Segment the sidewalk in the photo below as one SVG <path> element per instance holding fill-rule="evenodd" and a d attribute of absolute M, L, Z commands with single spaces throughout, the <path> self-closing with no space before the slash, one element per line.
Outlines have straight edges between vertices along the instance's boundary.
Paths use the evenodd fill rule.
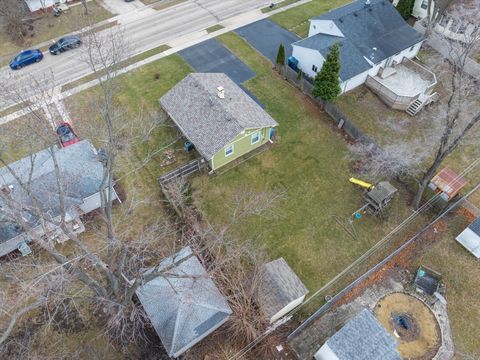
<path fill-rule="evenodd" d="M 431 37 L 426 40 L 426 44 L 433 48 L 433 49 L 439 53 L 446 59 L 450 59 L 450 50 L 447 41 L 438 37 Z M 469 75 L 476 80 L 480 80 L 480 64 L 470 58 L 466 60 L 464 71 Z M 421 23 L 420 21 L 417 21 L 414 26 L 415 29 L 422 33 L 425 33 L 426 29 Z"/>
<path fill-rule="evenodd" d="M 267 13 L 262 13 L 260 9 L 248 12 L 229 19 L 221 24 L 226 27 L 216 32 L 209 33 L 205 30 L 194 32 L 171 41 L 166 44 L 172 47 L 167 50 L 140 61 L 127 66 L 117 71 L 113 76 L 118 76 L 165 57 L 178 52 L 189 47 L 231 31 L 254 22 L 270 17 L 272 15 L 309 2 L 313 0 L 303 0 Z M 98 85 L 100 79 L 95 79 L 71 89 L 67 90 L 62 93 L 60 91 L 61 87 L 55 89 L 54 94 L 50 102 L 56 105 L 61 113 L 67 113 L 63 105 L 63 99 L 74 95 L 78 93 Z M 23 116 L 30 112 L 30 110 L 42 107 L 40 104 L 35 104 L 29 108 L 24 108 L 15 112 L 0 118 L 0 125 L 7 123 Z"/>

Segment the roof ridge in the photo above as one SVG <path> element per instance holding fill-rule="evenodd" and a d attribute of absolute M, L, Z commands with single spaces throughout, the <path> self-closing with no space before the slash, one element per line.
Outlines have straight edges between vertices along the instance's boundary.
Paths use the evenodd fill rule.
<path fill-rule="evenodd" d="M 229 110 L 225 105 L 223 100 L 226 100 L 224 99 L 218 98 L 220 97 L 214 95 L 213 97 L 215 98 L 216 104 L 220 104 L 221 108 L 229 115 L 229 118 L 233 119 L 239 126 L 245 129 L 247 128 L 239 122 L 236 117 L 232 115 L 232 114 Z M 197 79 L 195 79 L 208 94 L 210 92 L 208 87 Z M 231 80 L 226 74 L 222 73 L 209 73 L 209 74 L 221 77 L 225 77 Z M 198 73 L 193 73 L 196 74 L 200 74 Z M 221 86 L 223 85 L 219 85 L 217 86 Z M 232 140 L 234 139 L 233 137 Z"/>

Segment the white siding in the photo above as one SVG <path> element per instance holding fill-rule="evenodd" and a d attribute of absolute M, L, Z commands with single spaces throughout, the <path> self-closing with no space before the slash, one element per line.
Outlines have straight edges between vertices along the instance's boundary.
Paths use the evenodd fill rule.
<path fill-rule="evenodd" d="M 336 355 L 330 348 L 326 342 L 315 354 L 314 357 L 317 360 L 339 360 L 339 359 Z"/>
<path fill-rule="evenodd" d="M 97 192 L 97 193 L 90 196 L 84 199 L 82 204 L 79 206 L 83 213 L 88 213 L 101 207 L 101 201 L 100 192 Z M 118 197 L 114 189 L 112 189 L 112 199 L 115 201 Z"/>
<path fill-rule="evenodd" d="M 424 0 L 415 0 L 414 5 L 412 12 L 412 16 L 416 17 L 418 19 L 422 19 L 427 17 L 428 13 L 427 8 L 423 9 L 422 6 L 422 4 Z M 435 5 L 433 1 L 432 2 L 432 7 L 431 14 L 435 13 L 434 12 Z M 428 7 L 428 0 L 425 0 L 427 4 Z"/>
<path fill-rule="evenodd" d="M 340 30 L 332 20 L 311 20 L 310 22 L 309 33 L 309 37 L 320 33 L 330 35 L 341 37 L 344 37 L 343 33 Z"/>
<path fill-rule="evenodd" d="M 298 66 L 304 73 L 313 78 L 316 76 L 316 72 L 313 71 L 312 68 L 313 65 L 317 66 L 319 72 L 321 68 L 325 59 L 322 56 L 319 51 L 294 45 L 293 46 L 293 50 L 292 55 L 299 61 Z"/>
<path fill-rule="evenodd" d="M 298 306 L 302 303 L 305 297 L 305 295 L 303 295 L 303 296 L 291 302 L 286 306 L 270 318 L 270 323 L 274 323 L 276 321 L 280 319 L 292 310 Z"/>

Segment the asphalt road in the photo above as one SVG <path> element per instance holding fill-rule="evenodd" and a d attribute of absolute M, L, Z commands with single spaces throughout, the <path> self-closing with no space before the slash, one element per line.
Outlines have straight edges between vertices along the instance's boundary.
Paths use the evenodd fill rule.
<path fill-rule="evenodd" d="M 153 13 L 147 11 L 143 17 L 140 13 L 133 13 L 130 21 L 128 15 L 122 15 L 122 23 L 121 27 L 128 47 L 135 53 L 139 53 L 163 44 L 185 35 L 196 32 L 246 12 L 264 7 L 269 4 L 272 0 L 193 0 Z M 46 53 L 42 61 L 16 71 L 11 70 L 7 67 L 0 69 L 0 85 L 4 90 L 9 88 L 22 89 L 23 99 L 32 96 L 35 92 L 32 79 L 45 82 L 47 81 L 53 86 L 63 85 L 92 72 L 85 59 L 85 50 L 81 47 L 56 56 Z M 13 97 L 9 98 L 1 97 L 0 102 L 0 108 L 4 108 L 19 101 Z M 107 36 L 112 30 L 108 29 L 99 33 L 99 36 Z"/>

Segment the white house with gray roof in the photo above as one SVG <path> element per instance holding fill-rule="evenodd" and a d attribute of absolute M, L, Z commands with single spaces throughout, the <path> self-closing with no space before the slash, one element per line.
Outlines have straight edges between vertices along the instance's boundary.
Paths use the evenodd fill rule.
<path fill-rule="evenodd" d="M 340 77 L 342 93 L 351 90 L 366 82 L 368 76 L 375 76 L 381 68 L 385 68 L 395 63 L 400 63 L 404 57 L 410 59 L 416 56 L 425 37 L 406 23 L 395 8 L 388 0 L 359 0 L 327 12 L 310 20 L 309 37 L 294 43 L 292 56 L 298 60 L 298 66 L 304 73 L 313 78 L 321 68 L 332 46 L 337 43 L 340 47 L 340 60 L 341 64 Z"/>
<path fill-rule="evenodd" d="M 352 319 L 330 338 L 326 342 L 314 355 L 315 360 L 400 360 L 402 359 L 397 349 L 397 342 L 374 316 L 369 310 L 364 309 Z"/>
<path fill-rule="evenodd" d="M 65 237 L 57 226 L 61 214 L 65 212 L 67 225 L 75 234 L 84 231 L 80 216 L 101 207 L 101 197 L 100 190 L 103 178 L 103 166 L 96 150 L 87 139 L 66 147 L 53 149 L 53 153 L 48 149 L 43 150 L 12 163 L 6 167 L 0 168 L 0 190 L 3 194 L 0 198 L 0 257 L 18 249 L 29 252 L 28 245 L 34 236 L 47 236 L 58 241 L 64 241 Z M 13 204 L 24 209 L 22 216 L 23 224 L 18 217 L 18 210 L 12 210 Z M 46 216 L 52 220 L 41 226 L 41 218 Z M 60 200 L 59 182 L 64 199 L 63 209 Z M 118 198 L 116 192 L 112 188 L 112 199 Z M 55 166 L 55 160 L 61 175 L 58 178 Z"/>
<path fill-rule="evenodd" d="M 150 269 L 149 272 L 156 271 L 163 272 L 162 276 L 157 277 L 142 286 L 135 292 L 169 356 L 178 357 L 226 322 L 232 312 L 227 302 L 214 283 L 199 260 L 192 251 L 190 247 L 185 247 L 173 256 L 165 259 L 154 269 Z"/>
<path fill-rule="evenodd" d="M 287 263 L 284 258 L 280 258 L 265 264 L 260 268 L 259 275 L 259 281 L 256 293 L 256 300 L 262 312 L 268 319 L 272 323 L 280 319 L 297 307 L 303 302 L 308 291 L 306 287 Z"/>
<path fill-rule="evenodd" d="M 215 170 L 271 141 L 274 134 L 274 128 L 279 124 L 236 84 L 226 75 L 222 73 L 192 73 L 182 80 L 159 100 L 162 107 L 187 139 L 193 144 L 200 155 L 208 162 L 211 169 Z"/>

